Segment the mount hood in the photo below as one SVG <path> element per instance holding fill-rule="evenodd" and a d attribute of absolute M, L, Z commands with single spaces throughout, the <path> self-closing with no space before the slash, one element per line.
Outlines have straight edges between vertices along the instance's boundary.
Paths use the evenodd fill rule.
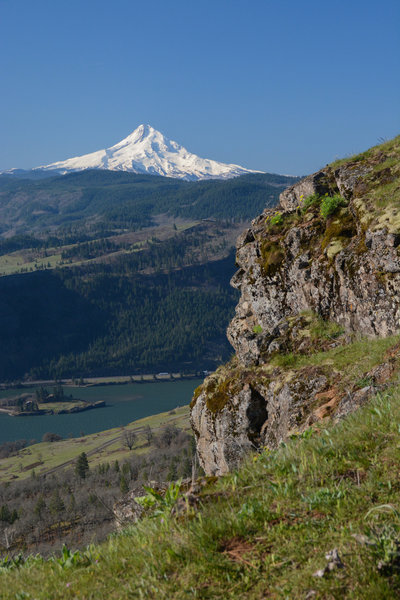
<path fill-rule="evenodd" d="M 54 172 L 60 175 L 90 169 L 99 169 L 128 172 L 142 174 L 158 175 L 192 181 L 206 179 L 227 179 L 246 174 L 260 172 L 250 170 L 235 164 L 227 164 L 208 159 L 201 158 L 187 150 L 176 142 L 171 140 L 149 125 L 142 124 L 138 127 L 128 136 L 112 147 L 62 161 L 55 162 L 48 165 L 36 167 L 32 171 L 38 173 Z"/>

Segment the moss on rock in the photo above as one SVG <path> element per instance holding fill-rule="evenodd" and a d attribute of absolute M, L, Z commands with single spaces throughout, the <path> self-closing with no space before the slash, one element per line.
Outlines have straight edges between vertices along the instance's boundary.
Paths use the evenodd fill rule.
<path fill-rule="evenodd" d="M 272 276 L 278 271 L 285 259 L 285 252 L 283 247 L 277 242 L 273 241 L 265 240 L 261 245 L 261 254 L 260 265 L 265 276 Z"/>
<path fill-rule="evenodd" d="M 199 397 L 203 390 L 203 385 L 200 385 L 194 390 L 192 399 L 190 403 L 190 408 L 192 409 L 195 405 Z"/>

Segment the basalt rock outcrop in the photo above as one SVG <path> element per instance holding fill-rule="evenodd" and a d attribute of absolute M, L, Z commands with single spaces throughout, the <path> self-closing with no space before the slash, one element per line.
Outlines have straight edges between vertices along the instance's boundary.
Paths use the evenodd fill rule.
<path fill-rule="evenodd" d="M 196 392 L 192 401 L 191 422 L 196 436 L 199 458 L 207 474 L 222 474 L 237 466 L 245 453 L 260 446 L 275 447 L 290 435 L 298 433 L 327 416 L 345 414 L 361 404 L 385 382 L 370 369 L 360 378 L 361 384 L 320 358 L 322 353 L 354 343 L 354 336 L 372 338 L 393 336 L 399 332 L 400 316 L 400 138 L 370 150 L 363 155 L 328 166 L 284 191 L 277 208 L 265 210 L 239 238 L 237 246 L 237 271 L 231 283 L 242 292 L 235 315 L 228 328 L 228 338 L 235 351 L 235 359 L 212 374 Z M 390 359 L 396 365 L 398 350 Z M 388 356 L 382 356 L 382 366 L 387 364 Z"/>

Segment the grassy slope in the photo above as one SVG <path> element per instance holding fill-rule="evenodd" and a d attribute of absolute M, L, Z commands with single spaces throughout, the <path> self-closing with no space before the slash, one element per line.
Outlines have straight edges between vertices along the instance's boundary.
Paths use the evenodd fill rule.
<path fill-rule="evenodd" d="M 362 198 L 360 209 L 364 214 L 364 223 L 375 228 L 387 227 L 389 231 L 397 231 L 400 225 L 400 189 L 399 185 L 400 171 L 400 135 L 391 140 L 371 148 L 365 152 L 346 159 L 341 159 L 330 165 L 333 169 L 350 163 L 355 166 L 359 164 L 373 165 L 373 169 L 363 178 L 362 185 L 357 191 L 357 196 Z"/>
<path fill-rule="evenodd" d="M 334 427 L 330 426 L 309 437 L 296 438 L 272 453 L 265 452 L 247 463 L 237 472 L 204 489 L 201 508 L 186 517 L 146 519 L 91 551 L 85 559 L 81 557 L 74 566 L 64 568 L 53 562 L 32 559 L 23 567 L 0 573 L 1 598 L 79 598 L 83 599 L 168 598 L 304 598 L 311 589 L 317 598 L 383 599 L 396 597 L 400 592 L 399 572 L 390 558 L 395 542 L 400 540 L 400 487 L 398 481 L 398 464 L 400 441 L 400 390 L 398 386 Z M 322 578 L 312 577 L 315 571 L 325 566 L 325 552 L 337 547 L 345 567 Z M 375 545 L 362 545 L 354 538 L 354 534 L 366 535 Z M 386 570 L 379 571 L 378 562 L 386 557 Z"/>
<path fill-rule="evenodd" d="M 14 456 L 1 460 L 0 469 L 0 482 L 18 478 L 20 480 L 30 476 L 33 468 L 38 476 L 61 467 L 65 463 L 75 460 L 83 450 L 88 454 L 90 467 L 94 467 L 100 463 L 117 460 L 122 461 L 134 453 L 139 454 L 153 450 L 152 446 L 148 446 L 143 434 L 143 427 L 150 426 L 154 431 L 167 424 L 173 424 L 184 430 L 189 430 L 189 409 L 187 405 L 168 412 L 158 414 L 135 421 L 126 426 L 125 431 L 134 430 L 138 434 L 132 451 L 127 450 L 121 439 L 121 428 L 115 428 L 86 436 L 82 438 L 76 438 L 54 442 L 42 442 L 28 447 L 20 451 Z"/>
<path fill-rule="evenodd" d="M 398 335 L 385 338 L 368 339 L 364 338 L 356 339 L 350 344 L 340 345 L 332 349 L 322 352 L 317 352 L 310 355 L 289 353 L 291 354 L 279 354 L 270 361 L 270 365 L 275 365 L 293 368 L 301 368 L 305 366 L 326 366 L 341 372 L 345 371 L 346 378 L 353 379 L 360 377 L 366 373 L 383 360 L 385 352 L 399 340 Z"/>
<path fill-rule="evenodd" d="M 99 258 L 91 259 L 79 259 L 75 257 L 71 262 L 62 259 L 62 252 L 79 245 L 77 244 L 71 244 L 55 248 L 48 248 L 45 253 L 39 249 L 33 249 L 29 248 L 8 253 L 0 256 L 0 276 L 3 276 L 20 273 L 22 274 L 31 271 L 84 265 L 89 263 L 107 260 L 111 258 L 115 258 L 120 255 L 138 251 L 155 235 L 162 241 L 169 239 L 176 235 L 176 232 L 182 232 L 192 228 L 198 225 L 199 221 L 183 221 L 178 223 L 175 230 L 173 221 L 166 225 L 150 228 L 143 231 L 129 233 L 129 249 L 118 250 L 119 242 L 126 244 L 127 234 L 116 235 L 90 240 L 94 243 L 104 239 L 112 241 L 117 247 L 118 252 L 113 251 L 105 254 Z M 233 227 L 234 232 L 236 233 L 237 228 Z"/>

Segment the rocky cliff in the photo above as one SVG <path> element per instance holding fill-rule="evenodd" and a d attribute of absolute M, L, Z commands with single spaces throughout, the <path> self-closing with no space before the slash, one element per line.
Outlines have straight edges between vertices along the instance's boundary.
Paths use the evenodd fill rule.
<path fill-rule="evenodd" d="M 387 384 L 397 371 L 398 350 L 396 345 L 400 319 L 400 136 L 358 156 L 331 164 L 283 192 L 278 208 L 265 210 L 239 239 L 237 247 L 237 272 L 231 283 L 242 292 L 235 316 L 228 327 L 228 338 L 235 351 L 235 358 L 211 375 L 195 393 L 191 407 L 191 423 L 196 436 L 199 458 L 207 474 L 222 474 L 237 466 L 245 453 L 260 446 L 275 447 L 290 435 L 297 435 L 329 416 L 341 416 L 363 403 L 377 389 Z"/>

